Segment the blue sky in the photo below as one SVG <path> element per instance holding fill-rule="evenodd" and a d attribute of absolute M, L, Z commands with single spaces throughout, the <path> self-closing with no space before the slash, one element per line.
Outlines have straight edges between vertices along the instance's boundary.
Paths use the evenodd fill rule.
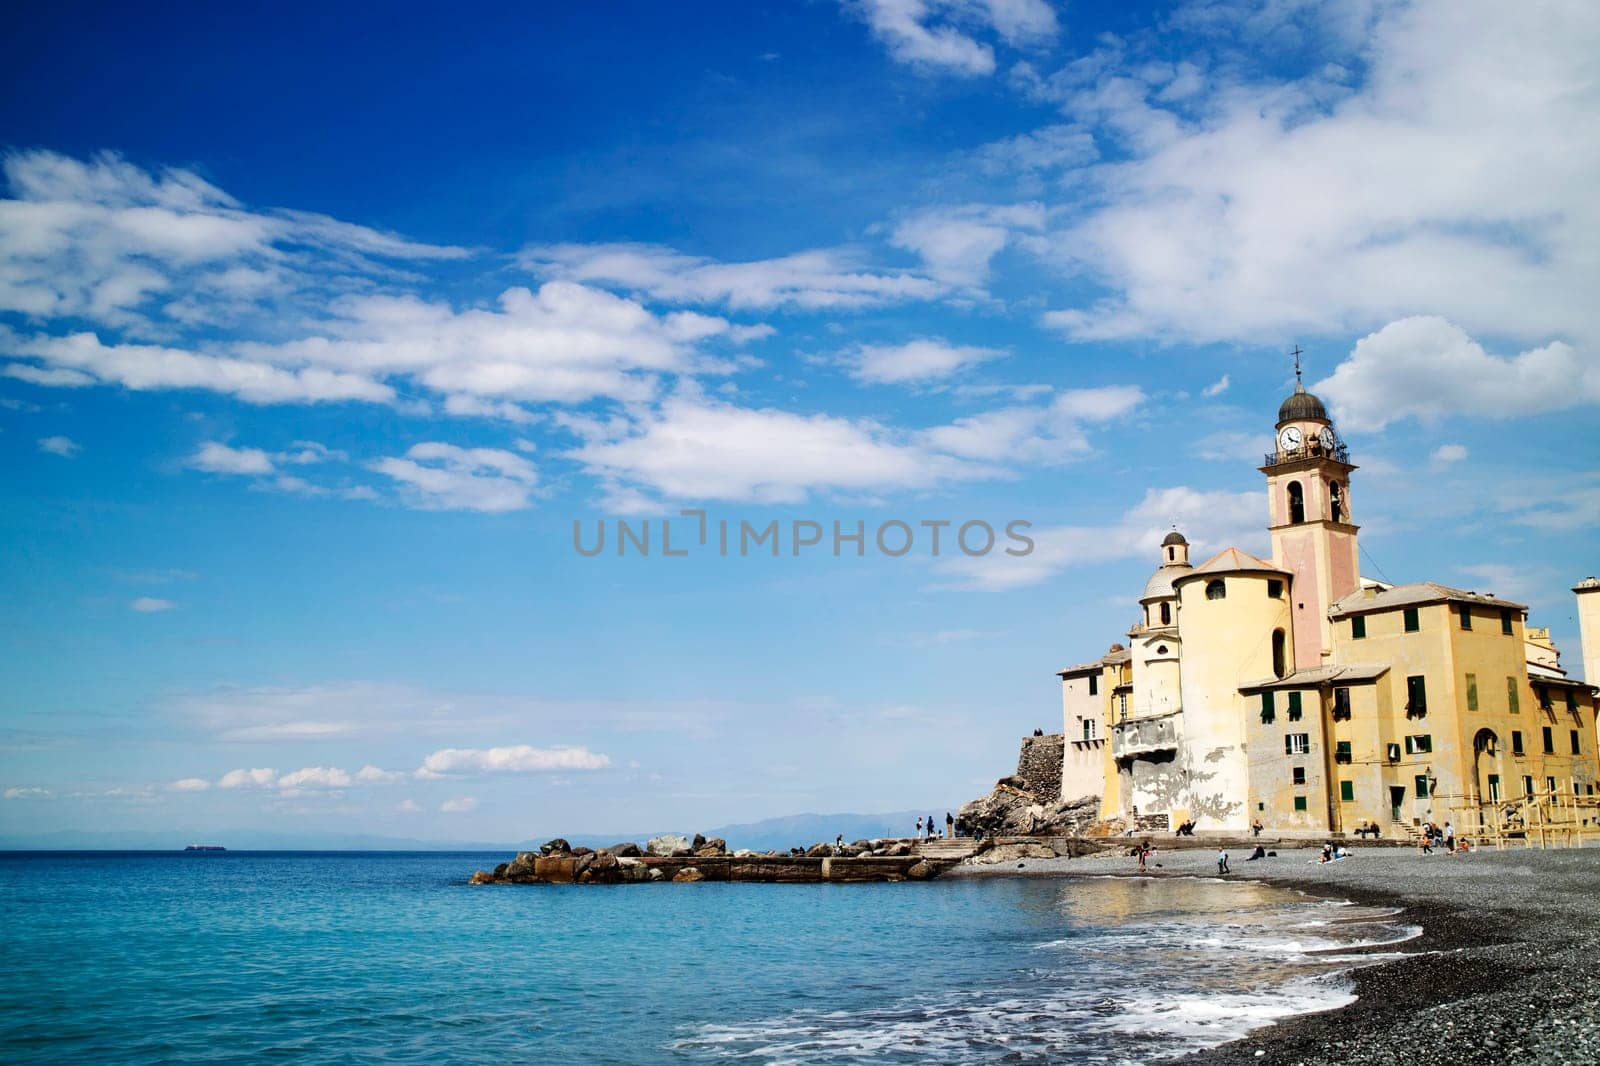
<path fill-rule="evenodd" d="M 1266 551 L 1261 461 L 1297 343 L 1360 467 L 1351 490 L 1369 576 L 1452 583 L 1527 601 L 1580 669 L 1570 584 L 1597 569 L 1596 266 L 1600 21 L 1590 5 L 1335 4 L 1247 0 L 1146 7 L 1011 0 L 821 0 L 803 5 L 575 5 L 529 12 L 321 11 L 309 7 L 32 5 L 14 11 L 0 75 L 0 546 L 0 836 L 66 829 L 373 833 L 427 839 L 515 839 L 539 832 L 705 826 L 805 811 L 953 807 L 1009 769 L 1020 734 L 1060 724 L 1054 669 L 1092 657 L 1125 633 L 1161 533 L 1177 522 L 1205 555 L 1227 544 Z M 1032 522 L 1032 555 L 905 554 L 585 558 L 572 549 L 573 522 L 673 522 L 678 545 L 688 507 L 734 522 Z"/>

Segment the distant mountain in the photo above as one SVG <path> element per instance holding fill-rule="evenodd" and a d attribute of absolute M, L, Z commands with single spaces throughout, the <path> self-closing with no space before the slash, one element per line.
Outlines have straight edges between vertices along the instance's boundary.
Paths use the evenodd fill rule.
<path fill-rule="evenodd" d="M 232 851 L 269 850 L 387 851 L 474 851 L 511 853 L 534 848 L 557 834 L 552 833 L 514 842 L 424 840 L 354 833 L 288 833 L 240 829 L 229 831 L 91 831 L 71 830 L 0 837 L 0 850 L 133 850 L 180 851 L 188 844 L 218 844 Z M 563 833 L 570 844 L 597 847 L 628 840 L 643 844 L 651 837 L 670 831 L 691 837 L 695 832 L 725 839 L 731 849 L 770 850 L 832 841 L 841 833 L 846 841 L 865 838 L 913 835 L 917 818 L 931 814 L 941 819 L 944 811 L 931 809 L 883 814 L 802 814 L 704 829 L 690 828 L 631 833 Z"/>

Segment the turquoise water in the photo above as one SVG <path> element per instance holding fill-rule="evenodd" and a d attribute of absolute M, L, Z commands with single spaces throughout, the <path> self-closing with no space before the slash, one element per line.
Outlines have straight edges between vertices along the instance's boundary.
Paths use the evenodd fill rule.
<path fill-rule="evenodd" d="M 1183 880 L 954 879 L 894 885 L 790 885 L 466 886 L 465 877 L 505 855 L 234 853 L 220 854 L 0 854 L 0 1061 L 225 1062 L 252 1059 L 329 1062 L 537 1061 L 546 1063 L 775 1062 L 1136 1062 L 1230 1038 L 1283 1015 L 1349 1001 L 1343 962 L 1306 952 L 1396 936 L 1380 915 L 1249 884 Z"/>

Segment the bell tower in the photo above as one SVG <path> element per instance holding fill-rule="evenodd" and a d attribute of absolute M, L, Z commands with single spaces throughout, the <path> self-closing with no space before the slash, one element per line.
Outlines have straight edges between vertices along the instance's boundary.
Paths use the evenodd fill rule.
<path fill-rule="evenodd" d="M 1334 647 L 1329 611 L 1333 602 L 1360 588 L 1357 534 L 1351 511 L 1350 475 L 1357 467 L 1349 463 L 1347 447 L 1338 436 L 1321 401 L 1303 388 L 1299 347 L 1294 348 L 1296 388 L 1279 408 L 1274 448 L 1260 469 L 1267 479 L 1272 562 L 1293 575 L 1290 590 L 1296 669 L 1320 667 Z"/>

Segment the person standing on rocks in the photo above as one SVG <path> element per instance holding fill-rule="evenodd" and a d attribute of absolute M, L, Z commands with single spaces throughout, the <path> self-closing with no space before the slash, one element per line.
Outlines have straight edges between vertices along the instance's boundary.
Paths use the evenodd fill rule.
<path fill-rule="evenodd" d="M 946 839 L 953 839 L 955 835 L 954 828 L 954 818 L 952 814 L 947 811 L 946 820 Z"/>
<path fill-rule="evenodd" d="M 1217 863 L 1219 875 L 1225 875 L 1229 873 L 1228 858 L 1227 850 L 1218 848 Z"/>
<path fill-rule="evenodd" d="M 916 823 L 916 830 L 915 839 L 920 839 L 923 835 L 923 819 L 919 816 Z"/>
<path fill-rule="evenodd" d="M 935 826 L 933 817 L 931 814 L 927 817 L 926 824 L 926 833 L 929 840 L 933 839 L 935 834 Z"/>

